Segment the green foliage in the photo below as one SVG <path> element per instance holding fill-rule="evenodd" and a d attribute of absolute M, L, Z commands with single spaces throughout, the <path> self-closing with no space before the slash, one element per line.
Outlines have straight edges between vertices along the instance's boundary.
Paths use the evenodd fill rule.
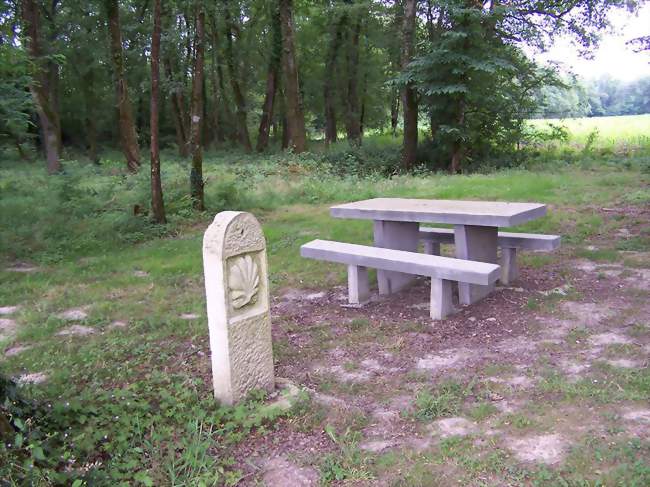
<path fill-rule="evenodd" d="M 228 470 L 232 462 L 224 453 L 214 455 L 215 450 L 223 452 L 250 432 L 277 418 L 279 410 L 263 408 L 262 393 L 234 407 L 217 407 L 209 391 L 203 390 L 201 381 L 184 376 L 153 374 L 143 381 L 103 391 L 83 389 L 54 400 L 26 401 L 17 395 L 12 384 L 1 378 L 0 415 L 8 417 L 14 433 L 0 445 L 0 476 L 19 484 L 25 481 L 68 484 L 74 481 L 81 485 L 103 485 L 136 482 L 143 485 L 180 484 L 213 485 L 228 484 L 237 480 L 238 474 Z"/>
<path fill-rule="evenodd" d="M 0 97 L 0 137 L 11 139 L 12 144 L 21 143 L 27 138 L 30 125 L 30 114 L 33 109 L 33 101 L 28 88 L 32 81 L 31 74 L 31 64 L 23 49 L 17 49 L 0 41 L 0 93 L 3 93 Z"/>
<path fill-rule="evenodd" d="M 467 389 L 458 383 L 453 381 L 448 381 L 441 384 L 432 391 L 423 390 L 418 393 L 415 400 L 415 410 L 414 414 L 415 418 L 423 421 L 427 421 L 438 418 L 452 416 L 458 413 L 463 400 L 467 393 Z"/>

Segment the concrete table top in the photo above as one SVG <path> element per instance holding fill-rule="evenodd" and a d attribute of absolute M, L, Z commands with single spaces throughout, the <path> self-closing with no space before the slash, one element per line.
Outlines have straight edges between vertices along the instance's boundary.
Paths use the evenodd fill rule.
<path fill-rule="evenodd" d="M 424 222 L 496 227 L 507 227 L 516 225 L 542 217 L 546 214 L 546 205 L 537 203 L 496 202 L 448 200 L 414 199 L 400 198 L 377 198 L 331 206 L 331 216 L 339 218 L 366 219 L 384 221 L 417 222 Z"/>

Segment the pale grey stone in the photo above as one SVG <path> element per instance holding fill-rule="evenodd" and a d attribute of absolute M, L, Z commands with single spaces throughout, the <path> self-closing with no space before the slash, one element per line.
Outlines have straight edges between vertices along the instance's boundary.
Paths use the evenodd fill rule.
<path fill-rule="evenodd" d="M 548 464 L 555 464 L 561 461 L 564 457 L 567 448 L 567 444 L 563 437 L 558 434 L 549 434 L 522 438 L 513 438 L 508 441 L 508 446 L 519 460 L 525 462 L 532 462 Z"/>
<path fill-rule="evenodd" d="M 273 365 L 266 244 L 261 227 L 253 215 L 244 212 L 226 211 L 218 214 L 205 233 L 203 241 L 203 256 L 214 391 L 216 398 L 225 404 L 232 404 L 242 399 L 253 389 L 262 389 L 272 392 L 275 388 Z"/>
<path fill-rule="evenodd" d="M 4 352 L 5 357 L 11 357 L 19 354 L 30 349 L 32 347 L 30 346 L 17 345 L 12 347 L 11 347 Z"/>
<path fill-rule="evenodd" d="M 36 372 L 34 373 L 24 374 L 18 377 L 17 382 L 22 385 L 29 384 L 38 384 L 42 383 L 46 381 L 48 377 L 46 373 L 40 372 Z"/>
<path fill-rule="evenodd" d="M 73 325 L 68 327 L 57 332 L 56 335 L 61 336 L 84 336 L 93 334 L 97 331 L 93 328 L 81 325 Z"/>
<path fill-rule="evenodd" d="M 14 313 L 20 309 L 20 308 L 19 304 L 15 306 L 8 306 L 0 307 L 0 315 L 10 315 Z"/>
<path fill-rule="evenodd" d="M 522 203 L 420 199 L 395 198 L 375 198 L 331 207 L 331 215 L 335 217 L 407 222 L 424 222 L 507 227 L 517 225 L 544 216 L 546 212 L 546 205 L 535 203 Z"/>
<path fill-rule="evenodd" d="M 387 221 L 376 220 L 373 224 L 374 246 L 376 247 L 400 250 L 416 253 L 418 249 L 419 235 L 419 224 L 415 222 Z M 415 276 L 411 274 L 405 273 L 399 269 L 397 271 L 379 267 L 377 270 L 377 278 L 379 293 L 381 295 L 388 295 L 397 292 L 413 283 Z"/>
<path fill-rule="evenodd" d="M 477 424 L 474 422 L 461 417 L 452 417 L 450 418 L 446 418 L 439 420 L 434 424 L 435 432 L 441 436 L 439 437 L 446 438 L 452 436 L 465 436 L 476 432 L 477 428 Z"/>
<path fill-rule="evenodd" d="M 498 228 L 494 227 L 463 225 L 455 225 L 454 230 L 454 234 L 456 249 L 456 258 L 468 261 L 477 262 L 475 261 L 495 264 L 497 261 L 497 238 Z M 494 280 L 486 285 L 479 285 L 473 284 L 466 280 L 459 281 L 458 287 L 459 291 L 459 302 L 463 305 L 470 305 L 485 297 L 494 290 Z"/>
<path fill-rule="evenodd" d="M 560 245 L 562 237 L 555 235 L 504 232 L 498 232 L 497 237 L 498 246 L 502 248 L 511 248 L 523 250 L 542 251 L 549 251 L 557 249 Z M 454 244 L 454 230 L 452 229 L 420 226 L 419 238 L 425 242 L 430 242 L 448 244 Z"/>
<path fill-rule="evenodd" d="M 13 336 L 17 325 L 16 321 L 14 319 L 6 318 L 0 318 L 0 340 L 4 340 Z"/>
<path fill-rule="evenodd" d="M 87 307 L 83 307 L 79 308 L 73 308 L 62 312 L 56 315 L 59 318 L 68 321 L 78 321 L 85 320 L 88 316 Z"/>
<path fill-rule="evenodd" d="M 200 318 L 200 315 L 199 315 L 195 313 L 185 313 L 181 315 L 180 314 L 180 318 L 184 320 L 194 320 Z"/>

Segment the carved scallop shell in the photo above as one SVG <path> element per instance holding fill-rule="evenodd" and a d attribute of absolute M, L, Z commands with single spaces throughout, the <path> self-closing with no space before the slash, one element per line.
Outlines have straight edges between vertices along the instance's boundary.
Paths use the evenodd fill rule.
<path fill-rule="evenodd" d="M 229 288 L 230 294 L 230 298 L 233 308 L 238 309 L 242 308 L 253 300 L 258 292 L 259 282 L 259 274 L 257 265 L 250 255 L 235 258 L 230 270 Z"/>

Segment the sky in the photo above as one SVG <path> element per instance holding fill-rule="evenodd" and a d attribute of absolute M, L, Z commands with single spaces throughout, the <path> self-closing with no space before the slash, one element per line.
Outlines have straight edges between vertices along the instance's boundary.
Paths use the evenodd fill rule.
<path fill-rule="evenodd" d="M 599 47 L 593 53 L 593 59 L 581 58 L 575 45 L 567 38 L 557 39 L 554 46 L 544 53 L 536 56 L 539 61 L 552 61 L 561 62 L 564 67 L 583 78 L 589 79 L 607 75 L 622 81 L 631 81 L 646 76 L 650 76 L 650 51 L 635 53 L 631 46 L 626 46 L 626 41 L 642 36 L 650 35 L 650 4 L 646 3 L 640 10 L 638 14 L 634 15 L 624 10 L 613 11 L 609 17 L 613 28 L 608 32 L 603 34 Z"/>

